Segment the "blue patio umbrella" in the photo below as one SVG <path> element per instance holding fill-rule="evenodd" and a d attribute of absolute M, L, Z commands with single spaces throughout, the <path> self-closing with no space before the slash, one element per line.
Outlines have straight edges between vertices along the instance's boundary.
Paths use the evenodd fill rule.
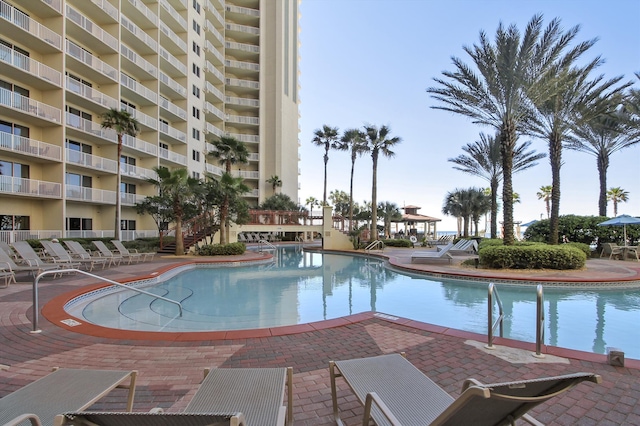
<path fill-rule="evenodd" d="M 640 225 L 640 219 L 638 218 L 627 215 L 621 215 L 603 222 L 599 223 L 598 226 L 623 226 L 624 242 L 625 246 L 627 241 L 626 226 L 628 224 L 636 225 Z"/>
<path fill-rule="evenodd" d="M 538 222 L 538 220 L 532 220 L 532 221 L 525 223 L 520 226 L 525 227 L 527 227 L 532 225 L 533 224 Z"/>

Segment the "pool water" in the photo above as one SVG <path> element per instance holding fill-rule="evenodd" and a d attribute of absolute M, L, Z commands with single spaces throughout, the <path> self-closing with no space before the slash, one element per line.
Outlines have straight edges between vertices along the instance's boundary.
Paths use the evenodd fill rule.
<path fill-rule="evenodd" d="M 110 294 L 72 306 L 68 312 L 91 323 L 107 327 L 131 330 L 162 331 L 204 331 L 266 328 L 319 321 L 367 311 L 374 311 L 452 328 L 487 334 L 487 283 L 438 279 L 398 272 L 385 267 L 382 261 L 359 257 L 308 252 L 289 247 L 278 249 L 274 264 L 236 267 L 192 269 L 145 290 L 181 302 L 184 310 L 182 317 L 178 317 L 178 307 L 172 304 L 127 290 Z M 640 318 L 640 290 L 586 290 L 544 288 L 545 344 L 605 354 L 607 347 L 615 347 L 625 351 L 627 357 L 640 359 L 640 336 L 635 328 Z M 505 312 L 504 337 L 531 342 L 535 341 L 536 286 L 513 286 L 497 284 Z"/>

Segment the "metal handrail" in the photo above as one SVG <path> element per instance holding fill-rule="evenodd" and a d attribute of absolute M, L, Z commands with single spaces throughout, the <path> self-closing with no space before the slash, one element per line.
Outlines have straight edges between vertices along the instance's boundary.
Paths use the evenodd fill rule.
<path fill-rule="evenodd" d="M 262 252 L 263 250 L 262 246 L 264 245 L 268 247 L 268 248 L 272 250 L 276 250 L 277 248 L 277 247 L 266 240 L 262 239 L 258 241 L 259 245 L 259 251 Z"/>
<path fill-rule="evenodd" d="M 54 274 L 54 275 L 66 273 L 80 273 L 109 283 L 113 285 L 118 286 L 159 299 L 178 305 L 179 309 L 179 316 L 182 316 L 183 310 L 182 304 L 180 302 L 170 299 L 133 287 L 92 274 L 88 272 L 76 269 L 59 269 L 57 270 L 53 270 L 45 271 L 39 274 L 34 278 L 33 287 L 33 326 L 32 333 L 38 333 L 42 330 L 38 330 L 38 290 L 37 286 L 41 278 L 46 275 Z"/>
<path fill-rule="evenodd" d="M 544 341 L 544 323 L 545 319 L 544 314 L 544 305 L 543 286 L 540 284 L 538 284 L 536 290 L 537 295 L 536 318 L 536 351 L 533 355 L 538 358 L 542 358 L 545 356 L 541 352 L 541 347 Z"/>
<path fill-rule="evenodd" d="M 496 349 L 493 345 L 494 333 L 498 324 L 500 331 L 500 337 L 503 337 L 503 325 L 504 313 L 503 306 L 498 293 L 497 287 L 491 282 L 488 287 L 488 342 L 485 347 L 488 349 Z M 493 322 L 493 303 L 494 295 L 497 302 L 499 310 L 499 315 L 495 322 Z"/>
<path fill-rule="evenodd" d="M 381 240 L 374 240 L 374 241 L 369 244 L 369 245 L 365 247 L 365 252 L 374 250 L 377 246 L 381 246 L 380 249 L 381 251 L 384 250 L 385 245 L 383 241 Z"/>

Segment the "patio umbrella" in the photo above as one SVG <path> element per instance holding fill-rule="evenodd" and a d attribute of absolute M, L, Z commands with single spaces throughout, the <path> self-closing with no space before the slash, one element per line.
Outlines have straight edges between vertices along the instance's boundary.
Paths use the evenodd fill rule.
<path fill-rule="evenodd" d="M 538 222 L 538 220 L 532 220 L 532 221 L 525 223 L 520 226 L 525 227 L 527 227 L 532 225 L 533 224 Z"/>
<path fill-rule="evenodd" d="M 626 225 L 628 224 L 632 224 L 636 225 L 640 224 L 640 219 L 638 218 L 627 215 L 621 215 L 600 223 L 599 222 L 598 226 L 623 226 L 624 242 L 625 246 L 627 242 Z"/>

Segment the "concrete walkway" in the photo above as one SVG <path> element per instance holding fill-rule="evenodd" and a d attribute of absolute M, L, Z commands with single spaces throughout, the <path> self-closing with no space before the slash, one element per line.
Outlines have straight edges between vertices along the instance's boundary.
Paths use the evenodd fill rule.
<path fill-rule="evenodd" d="M 300 333 L 293 329 L 280 335 L 248 333 L 229 333 L 222 339 L 186 341 L 163 340 L 150 333 L 147 339 L 128 340 L 119 338 L 116 331 L 112 337 L 97 337 L 79 333 L 41 318 L 41 334 L 31 334 L 31 286 L 28 281 L 0 290 L 0 363 L 11 367 L 0 373 L 0 397 L 5 395 L 45 375 L 53 366 L 84 368 L 136 369 L 140 372 L 134 411 L 146 411 L 154 407 L 161 407 L 168 411 L 179 411 L 184 408 L 197 388 L 205 367 L 255 367 L 292 366 L 294 370 L 294 416 L 296 425 L 332 425 L 328 361 L 406 351 L 409 360 L 453 396 L 458 396 L 463 379 L 471 377 L 487 383 L 531 378 L 582 371 L 595 372 L 603 376 L 602 385 L 583 384 L 533 411 L 534 416 L 542 422 L 559 425 L 640 425 L 640 361 L 627 360 L 627 367 L 614 367 L 605 363 L 605 356 L 559 349 L 540 362 L 530 355 L 533 345 L 520 342 L 500 340 L 501 350 L 489 351 L 482 347 L 487 337 L 399 318 L 388 318 L 369 313 L 318 323 Z M 557 281 L 565 279 L 572 280 L 632 281 L 640 279 L 640 265 L 632 262 L 590 260 L 585 271 L 565 272 L 543 271 L 536 273 L 526 272 L 526 279 Z M 98 275 L 121 281 L 147 276 L 188 260 L 169 257 L 144 263 L 98 271 Z M 41 306 L 65 293 L 76 291 L 96 281 L 78 275 L 43 280 L 40 291 Z M 347 425 L 359 424 L 363 410 L 344 383 L 339 383 L 339 404 Z M 523 277 L 523 272 L 509 273 L 471 269 L 455 265 L 417 265 L 416 269 L 442 273 L 466 273 L 491 277 Z M 96 405 L 93 409 L 122 410 L 126 400 L 125 393 L 117 391 Z M 385 250 L 385 255 L 399 267 L 411 268 L 409 251 Z M 253 253 L 224 260 L 256 259 L 258 255 Z"/>

